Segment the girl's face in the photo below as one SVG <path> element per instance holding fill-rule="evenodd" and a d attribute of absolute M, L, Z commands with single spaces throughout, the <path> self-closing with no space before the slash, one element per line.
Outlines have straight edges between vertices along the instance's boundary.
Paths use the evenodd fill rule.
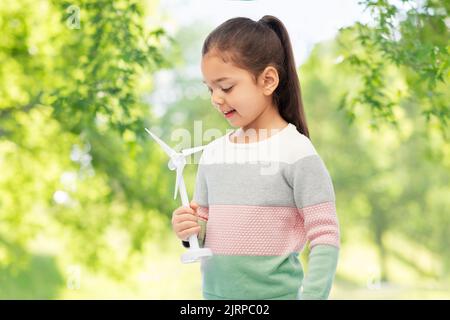
<path fill-rule="evenodd" d="M 272 104 L 271 94 L 275 89 L 278 82 L 274 83 L 265 79 L 266 72 L 262 73 L 255 83 L 251 73 L 244 69 L 238 68 L 230 62 L 224 62 L 220 56 L 211 51 L 202 58 L 201 65 L 204 82 L 207 86 L 210 93 L 213 106 L 229 121 L 232 126 L 241 127 L 245 127 L 250 124 L 256 119 L 269 107 L 273 107 Z M 235 111 L 227 115 L 224 113 L 234 109 Z M 270 67 L 273 74 L 274 68 Z"/>

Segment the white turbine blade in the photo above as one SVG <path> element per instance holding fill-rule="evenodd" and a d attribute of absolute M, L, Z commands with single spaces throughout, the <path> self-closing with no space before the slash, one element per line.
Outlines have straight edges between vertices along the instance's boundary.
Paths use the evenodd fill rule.
<path fill-rule="evenodd" d="M 157 141 L 158 143 L 169 156 L 169 157 L 173 157 L 176 153 L 177 152 L 168 146 L 168 145 L 155 135 L 152 132 L 146 128 L 145 129 L 153 138 L 153 139 Z"/>
<path fill-rule="evenodd" d="M 207 146 L 198 146 L 200 147 L 196 147 L 187 149 L 184 149 L 180 152 L 185 156 L 187 156 L 200 151 L 204 149 Z"/>

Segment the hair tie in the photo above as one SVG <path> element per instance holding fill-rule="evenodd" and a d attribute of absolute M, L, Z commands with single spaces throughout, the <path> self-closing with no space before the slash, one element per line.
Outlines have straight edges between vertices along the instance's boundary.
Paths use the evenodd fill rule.
<path fill-rule="evenodd" d="M 258 22 L 259 23 L 266 26 L 270 28 L 270 25 L 265 21 L 261 19 L 259 19 Z"/>

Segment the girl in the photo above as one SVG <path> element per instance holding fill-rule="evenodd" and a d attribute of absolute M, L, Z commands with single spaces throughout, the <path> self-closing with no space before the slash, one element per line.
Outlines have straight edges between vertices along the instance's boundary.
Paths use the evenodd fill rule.
<path fill-rule="evenodd" d="M 238 130 L 230 132 L 208 144 L 204 150 L 199 163 L 193 200 L 190 208 L 180 207 L 173 212 L 172 222 L 174 231 L 185 247 L 189 246 L 188 237 L 197 233 L 200 245 L 212 249 L 213 257 L 201 262 L 203 295 L 205 299 L 327 299 L 333 282 L 337 264 L 340 241 L 338 220 L 336 215 L 334 190 L 330 176 L 323 162 L 310 141 L 301 98 L 300 87 L 289 36 L 283 23 L 275 17 L 266 15 L 257 22 L 241 17 L 230 19 L 219 26 L 209 34 L 203 45 L 201 67 L 204 80 L 210 91 L 213 105 Z M 298 257 L 308 240 L 310 251 L 306 276 Z M 267 170 L 267 164 L 273 167 Z"/>

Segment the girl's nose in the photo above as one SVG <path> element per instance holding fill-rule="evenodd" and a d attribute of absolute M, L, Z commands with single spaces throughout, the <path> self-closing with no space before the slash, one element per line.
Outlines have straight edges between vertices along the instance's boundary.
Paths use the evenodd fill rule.
<path fill-rule="evenodd" d="M 216 94 L 213 94 L 211 97 L 212 104 L 216 107 L 220 107 L 224 102 L 224 99 Z"/>

